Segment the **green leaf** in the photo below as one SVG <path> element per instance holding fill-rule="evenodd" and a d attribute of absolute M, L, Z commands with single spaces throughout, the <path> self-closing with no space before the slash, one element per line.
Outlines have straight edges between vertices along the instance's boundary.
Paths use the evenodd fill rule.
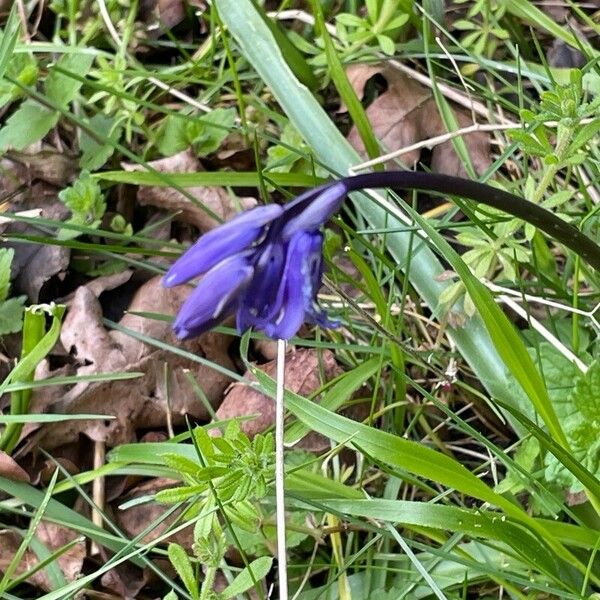
<path fill-rule="evenodd" d="M 89 126 L 91 130 L 98 132 L 113 143 L 101 143 L 87 133 L 86 130 L 82 130 L 80 140 L 80 149 L 82 153 L 80 160 L 80 167 L 85 170 L 94 171 L 102 167 L 113 154 L 115 149 L 114 145 L 118 142 L 121 134 L 121 127 L 115 125 L 115 119 L 100 113 L 93 116 L 89 121 Z"/>
<path fill-rule="evenodd" d="M 498 353 L 511 374 L 523 389 L 550 432 L 561 445 L 568 449 L 568 443 L 548 394 L 544 381 L 514 325 L 497 305 L 488 289 L 471 272 L 460 256 L 435 228 L 415 211 L 407 207 L 405 208 L 433 241 L 460 277 L 479 313 Z"/>
<path fill-rule="evenodd" d="M 244 187 L 257 187 L 260 183 L 260 176 L 278 186 L 287 187 L 310 187 L 320 185 L 326 181 L 322 178 L 304 173 L 282 173 L 265 170 L 260 174 L 256 172 L 242 172 L 224 171 L 189 173 L 156 173 L 141 171 L 109 171 L 97 173 L 93 177 L 107 181 L 137 185 L 149 185 L 163 187 L 170 187 L 175 184 L 181 187 L 186 187 L 224 185 Z"/>
<path fill-rule="evenodd" d="M 58 121 L 60 115 L 57 111 L 50 109 L 29 98 L 14 112 L 0 131 L 0 151 L 12 148 L 16 150 L 22 150 L 33 143 L 43 138 Z M 93 60 L 93 54 L 69 53 L 63 55 L 51 69 L 45 83 L 45 88 L 48 98 L 54 103 L 65 108 L 74 98 L 82 83 L 78 80 L 59 72 L 59 68 L 67 71 L 71 71 L 82 76 L 86 74 Z"/>
<path fill-rule="evenodd" d="M 20 331 L 22 327 L 23 318 L 24 304 L 27 299 L 26 296 L 13 297 L 1 303 L 0 304 L 0 336 L 10 333 L 16 333 Z"/>
<path fill-rule="evenodd" d="M 283 59 L 271 35 L 256 13 L 249 0 L 216 0 L 221 17 L 237 41 L 242 52 L 268 86 L 287 115 L 322 163 L 337 173 L 346 174 L 351 166 L 361 162 L 360 158 L 347 142 L 311 93 L 297 81 Z M 476 316 L 460 327 L 451 328 L 450 335 L 458 350 L 470 365 L 489 393 L 510 403 L 512 399 L 507 392 L 507 377 L 505 368 L 480 318 Z M 399 232 L 386 235 L 385 242 L 387 250 L 403 271 L 410 265 L 409 277 L 412 285 L 433 311 L 438 309 L 440 293 L 451 283 L 439 281 L 444 268 L 433 252 L 424 243 L 415 248 L 412 233 Z M 365 224 L 375 229 L 401 230 L 406 227 L 399 218 L 382 208 L 365 194 L 353 194 L 352 198 L 357 211 L 365 220 Z"/>
<path fill-rule="evenodd" d="M 574 456 L 580 464 L 593 474 L 600 479 L 600 361 L 595 361 L 590 367 L 586 374 L 576 379 L 574 388 L 571 387 L 574 380 L 565 380 L 570 382 L 571 391 L 562 410 L 566 414 L 563 418 L 564 428 Z M 548 455 L 546 462 L 547 466 L 546 477 L 549 481 L 554 481 L 570 489 L 574 493 L 584 491 L 584 485 L 569 471 L 562 464 L 554 455 Z"/>
<path fill-rule="evenodd" d="M 158 151 L 164 156 L 171 156 L 186 149 L 190 146 L 190 142 L 187 136 L 187 120 L 184 116 L 168 115 L 162 123 L 157 133 L 156 143 Z"/>
<path fill-rule="evenodd" d="M 354 421 L 332 412 L 313 402 L 286 390 L 285 402 L 288 409 L 307 426 L 337 442 L 354 447 L 371 456 L 373 460 L 380 461 L 422 477 L 438 482 L 471 496 L 508 509 L 512 513 L 521 514 L 521 510 L 495 493 L 488 486 L 456 460 L 423 445 Z M 274 396 L 275 387 L 273 380 L 262 371 L 252 365 L 248 365 L 254 375 L 269 395 Z"/>
<path fill-rule="evenodd" d="M 11 60 L 14 55 L 14 49 L 19 38 L 20 28 L 21 23 L 17 9 L 18 5 L 15 1 L 12 5 L 8 18 L 5 23 L 1 37 L 0 48 L 0 80 L 4 77 L 5 72 L 9 66 Z"/>
<path fill-rule="evenodd" d="M 83 77 L 88 73 L 94 59 L 93 54 L 71 52 L 62 55 L 56 63 L 50 70 L 45 83 L 45 90 L 48 97 L 54 104 L 65 108 L 75 97 L 82 85 L 82 81 L 67 74 L 67 72 Z"/>
<path fill-rule="evenodd" d="M 8 298 L 10 290 L 10 284 L 11 266 L 14 255 L 14 250 L 11 248 L 0 248 L 0 302 L 2 302 Z"/>
<path fill-rule="evenodd" d="M 407 525 L 437 529 L 443 531 L 458 531 L 476 538 L 480 537 L 503 542 L 507 544 L 542 571 L 554 577 L 558 577 L 558 567 L 555 558 L 542 540 L 519 524 L 514 522 L 500 514 L 490 511 L 470 510 L 415 501 L 378 499 L 366 500 L 325 500 L 320 503 L 340 514 L 349 515 Z"/>
<path fill-rule="evenodd" d="M 34 85 L 37 79 L 39 71 L 35 59 L 30 55 L 23 52 L 18 54 L 14 54 L 7 67 L 7 74 L 12 80 L 16 80 L 22 85 L 27 87 Z M 17 84 L 13 83 L 7 79 L 0 79 L 0 108 L 8 103 L 23 96 L 24 92 Z"/>
<path fill-rule="evenodd" d="M 320 0 L 312 0 L 312 6 L 319 32 L 324 42 L 328 65 L 331 76 L 343 102 L 344 102 L 362 140 L 369 158 L 379 157 L 379 145 L 365 111 L 353 88 L 340 60 L 325 24 Z M 393 42 L 387 38 L 390 42 L 393 48 Z"/>
<path fill-rule="evenodd" d="M 168 547 L 168 556 L 179 577 L 194 600 L 199 600 L 199 594 L 198 583 L 195 577 L 192 565 L 189 557 L 183 547 L 175 543 L 170 543 Z"/>
<path fill-rule="evenodd" d="M 236 110 L 232 108 L 217 108 L 201 118 L 193 121 L 187 124 L 187 134 L 198 155 L 203 156 L 210 154 L 216 151 L 229 133 L 235 122 L 236 114 Z"/>
<path fill-rule="evenodd" d="M 273 561 L 272 557 L 261 557 L 254 560 L 235 577 L 231 584 L 226 587 L 221 594 L 223 600 L 228 600 L 247 591 L 253 587 L 255 582 L 261 581 L 268 573 L 271 569 Z"/>
<path fill-rule="evenodd" d="M 336 381 L 323 395 L 319 403 L 322 407 L 332 411 L 336 410 L 366 381 L 376 373 L 380 366 L 382 360 L 378 357 L 374 357 L 347 372 Z M 294 445 L 311 430 L 301 422 L 296 422 L 289 427 L 285 434 L 285 444 Z"/>
<path fill-rule="evenodd" d="M 43 138 L 58 121 L 59 113 L 51 110 L 43 106 L 34 100 L 28 99 L 22 103 L 20 107 L 8 118 L 4 126 L 0 131 L 0 152 L 11 148 L 17 150 L 22 150 L 33 143 Z"/>

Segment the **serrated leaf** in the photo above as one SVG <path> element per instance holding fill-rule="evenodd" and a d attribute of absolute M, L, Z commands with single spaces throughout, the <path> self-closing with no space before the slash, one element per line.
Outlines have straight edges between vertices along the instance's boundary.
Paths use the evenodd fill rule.
<path fill-rule="evenodd" d="M 228 600 L 250 589 L 254 586 L 254 581 L 259 581 L 266 577 L 272 566 L 273 559 L 270 557 L 261 557 L 254 560 L 244 569 L 237 575 L 230 585 L 226 587 L 221 594 L 224 600 Z"/>
<path fill-rule="evenodd" d="M 20 151 L 35 142 L 43 138 L 58 121 L 59 113 L 52 111 L 31 99 L 28 99 L 22 103 L 20 107 L 8 118 L 4 126 L 0 131 L 0 152 L 10 148 Z"/>
<path fill-rule="evenodd" d="M 0 304 L 0 336 L 10 333 L 16 333 L 20 331 L 22 327 L 24 304 L 26 300 L 26 296 L 13 297 L 1 303 Z"/>

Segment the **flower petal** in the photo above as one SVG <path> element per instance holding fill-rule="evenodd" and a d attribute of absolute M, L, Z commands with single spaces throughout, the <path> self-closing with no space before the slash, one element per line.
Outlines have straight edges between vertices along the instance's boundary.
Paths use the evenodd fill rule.
<path fill-rule="evenodd" d="M 281 303 L 282 292 L 279 291 L 282 284 L 286 258 L 286 248 L 281 242 L 271 242 L 267 241 L 257 250 L 258 258 L 254 265 L 254 275 L 252 280 L 245 292 L 237 316 L 237 327 L 240 332 L 252 327 L 261 329 L 264 324 L 273 319 L 279 310 Z"/>
<path fill-rule="evenodd" d="M 279 295 L 279 309 L 277 315 L 263 326 L 263 330 L 266 335 L 275 339 L 289 339 L 297 333 L 305 319 L 305 295 L 307 291 L 306 264 L 310 258 L 314 235 L 301 231 L 293 235 L 288 246 L 285 265 Z"/>
<path fill-rule="evenodd" d="M 290 239 L 297 231 L 305 231 L 309 232 L 318 230 L 340 207 L 348 191 L 348 188 L 344 181 L 339 181 L 325 187 L 318 195 L 299 212 L 296 211 L 301 207 L 295 205 L 283 215 L 283 219 L 288 218 L 281 232 L 281 238 L 284 240 Z"/>
<path fill-rule="evenodd" d="M 255 208 L 237 215 L 229 221 L 205 234 L 174 263 L 163 278 L 163 286 L 172 287 L 186 282 L 209 270 L 222 260 L 247 248 L 261 237 L 265 226 L 283 213 L 283 207 L 274 204 Z"/>
<path fill-rule="evenodd" d="M 326 311 L 319 304 L 317 298 L 317 294 L 322 284 L 323 266 L 323 255 L 322 251 L 323 239 L 323 235 L 319 232 L 312 235 L 311 246 L 307 254 L 302 266 L 304 281 L 303 295 L 306 321 L 319 325 L 325 328 L 336 328 L 341 323 L 338 321 L 333 321 L 328 319 Z"/>
<path fill-rule="evenodd" d="M 246 253 L 229 257 L 207 272 L 196 288 L 185 301 L 174 322 L 173 328 L 179 338 L 184 339 L 197 336 L 211 328 L 236 309 L 242 292 L 247 286 L 252 276 L 254 269 L 250 264 Z"/>

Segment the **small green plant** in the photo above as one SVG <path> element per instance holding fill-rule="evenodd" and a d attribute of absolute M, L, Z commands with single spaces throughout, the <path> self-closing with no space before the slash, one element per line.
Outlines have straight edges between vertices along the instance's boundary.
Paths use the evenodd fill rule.
<path fill-rule="evenodd" d="M 376 40 L 379 49 L 389 56 L 395 55 L 395 41 L 402 27 L 409 21 L 409 15 L 400 11 L 401 5 L 400 0 L 366 0 L 366 14 L 364 18 L 352 13 L 341 13 L 336 16 L 336 28 L 339 39 L 346 45 L 343 53 L 350 55 L 367 45 Z"/>
<path fill-rule="evenodd" d="M 186 149 L 192 147 L 197 155 L 205 156 L 216 151 L 229 133 L 235 122 L 236 112 L 234 108 L 218 108 L 198 118 L 191 115 L 185 115 L 179 116 L 169 115 L 165 118 L 158 131 L 156 144 L 159 152 L 164 156 L 170 156 Z"/>
<path fill-rule="evenodd" d="M 213 593 L 214 578 L 222 562 L 229 543 L 225 530 L 235 525 L 243 531 L 256 532 L 262 519 L 261 511 L 255 502 L 266 495 L 268 481 L 272 476 L 274 463 L 272 434 L 256 435 L 252 441 L 242 432 L 237 422 L 230 422 L 222 437 L 210 437 L 204 428 L 195 428 L 192 434 L 197 455 L 195 461 L 178 453 L 167 453 L 162 456 L 165 464 L 176 471 L 182 478 L 186 485 L 157 493 L 155 498 L 161 502 L 171 503 L 180 502 L 189 503 L 187 513 L 190 517 L 197 516 L 194 531 L 194 563 L 181 546 L 171 543 L 168 550 L 170 560 L 191 596 L 200 600 L 225 600 L 249 589 L 270 571 L 272 558 L 260 557 L 246 567 L 220 595 Z M 201 587 L 198 582 L 200 564 L 205 569 Z"/>
<path fill-rule="evenodd" d="M 306 144 L 299 133 L 290 123 L 286 123 L 281 134 L 280 143 L 269 147 L 267 151 L 268 156 L 266 165 L 270 171 L 277 172 L 300 172 L 318 176 L 319 177 L 327 177 L 328 172 L 317 164 L 309 160 L 302 155 L 303 152 L 310 156 L 310 149 Z"/>
<path fill-rule="evenodd" d="M 455 29 L 466 32 L 460 43 L 474 55 L 492 58 L 500 42 L 509 38 L 509 32 L 501 26 L 501 20 L 506 12 L 506 3 L 502 0 L 477 0 L 470 5 L 465 19 L 459 19 L 452 24 Z M 456 0 L 457 4 L 466 4 L 467 0 Z"/>
<path fill-rule="evenodd" d="M 72 215 L 66 222 L 72 224 L 84 226 L 88 227 L 92 229 L 96 229 L 100 226 L 106 207 L 106 203 L 100 187 L 96 180 L 93 179 L 88 171 L 83 171 L 73 185 L 65 189 L 59 193 L 59 199 L 71 210 Z M 58 238 L 63 240 L 72 239 L 78 237 L 83 232 L 73 229 L 61 228 L 58 233 Z"/>

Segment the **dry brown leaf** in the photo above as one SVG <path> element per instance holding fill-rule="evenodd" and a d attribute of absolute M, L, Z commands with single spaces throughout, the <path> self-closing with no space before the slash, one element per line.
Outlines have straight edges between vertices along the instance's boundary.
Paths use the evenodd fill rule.
<path fill-rule="evenodd" d="M 10 242 L 3 243 L 3 247 L 12 247 L 15 252 L 12 265 L 13 289 L 15 294 L 26 293 L 32 303 L 38 302 L 40 289 L 53 276 L 62 276 L 68 267 L 70 258 L 70 248 L 52 245 L 15 242 Z M 23 210 L 40 209 L 42 218 L 61 221 L 67 218 L 69 211 L 57 198 L 56 189 L 44 183 L 36 183 L 23 194 L 16 197 L 10 204 L 9 209 L 11 213 Z M 31 235 L 46 235 L 46 232 L 30 224 L 14 222 L 10 222 L 3 225 L 1 230 L 7 233 Z"/>
<path fill-rule="evenodd" d="M 181 213 L 174 218 L 193 224 L 202 232 L 207 231 L 219 224 L 202 207 L 194 204 L 185 196 L 176 189 L 153 186 L 141 186 L 137 193 L 137 200 L 139 204 L 153 206 L 164 210 Z M 257 201 L 253 198 L 245 197 L 234 200 L 224 188 L 213 186 L 200 186 L 187 189 L 188 193 L 222 219 L 226 221 L 238 212 L 237 205 L 244 210 L 255 207 Z M 159 172 L 172 173 L 195 173 L 203 170 L 202 164 L 190 149 L 171 156 L 148 163 Z M 128 171 L 145 170 L 142 166 L 123 163 L 123 168 Z"/>
<path fill-rule="evenodd" d="M 76 157 L 70 155 L 49 150 L 43 150 L 33 153 L 10 151 L 6 155 L 12 163 L 12 168 L 22 181 L 30 184 L 35 180 L 41 180 L 51 184 L 59 188 L 63 188 L 76 177 L 78 170 L 78 165 Z"/>
<path fill-rule="evenodd" d="M 77 534 L 73 531 L 58 525 L 44 521 L 41 521 L 36 530 L 35 534 L 38 539 L 52 553 L 77 539 Z M 57 562 L 67 581 L 74 581 L 80 574 L 86 553 L 85 543 L 82 539 L 57 558 Z M 12 531 L 1 531 L 0 536 L 0 572 L 3 572 L 10 563 L 19 547 L 22 541 L 22 537 Z M 27 549 L 16 571 L 17 576 L 23 574 L 38 564 L 38 557 L 31 551 Z M 48 592 L 53 588 L 44 568 L 31 576 L 28 581 L 33 585 Z"/>
<path fill-rule="evenodd" d="M 136 428 L 164 427 L 169 411 L 173 425 L 183 424 L 187 413 L 198 419 L 209 418 L 206 409 L 186 377 L 188 371 L 199 384 L 210 402 L 216 406 L 231 379 L 209 367 L 145 343 L 123 332 L 106 330 L 102 322 L 102 311 L 98 300 L 88 287 L 82 286 L 76 292 L 70 304 L 61 332 L 61 343 L 80 363 L 75 373 L 80 375 L 97 373 L 126 372 L 143 372 L 143 377 L 133 380 L 110 380 L 98 383 L 82 382 L 71 388 L 62 390 L 62 394 L 48 393 L 43 389 L 37 390 L 33 397 L 32 408 L 35 412 L 57 412 L 62 414 L 91 413 L 113 415 L 117 419 L 102 421 L 73 421 L 49 424 L 40 429 L 38 444 L 49 449 L 74 441 L 81 432 L 96 441 L 104 441 L 110 447 L 134 440 Z M 120 321 L 121 327 L 183 349 L 232 370 L 234 366 L 227 352 L 231 340 L 227 336 L 211 332 L 197 339 L 183 343 L 176 339 L 168 322 L 149 319 L 127 313 Z M 185 286 L 169 289 L 162 288 L 160 277 L 155 277 L 140 287 L 130 306 L 130 311 L 151 312 L 174 315 L 192 288 Z"/>
<path fill-rule="evenodd" d="M 0 476 L 2 476 L 12 480 L 30 483 L 30 478 L 27 472 L 8 454 L 0 449 Z"/>
<path fill-rule="evenodd" d="M 342 374 L 342 370 L 336 362 L 333 353 L 328 350 L 318 353 L 312 349 L 300 349 L 286 354 L 285 373 L 285 380 L 286 388 L 300 395 L 307 396 L 314 392 L 322 386 L 319 373 L 323 372 L 326 382 Z M 257 390 L 242 383 L 235 383 L 229 390 L 216 414 L 217 419 L 221 420 L 254 414 L 258 414 L 257 418 L 239 423 L 241 428 L 250 438 L 262 432 L 274 423 L 275 411 L 274 401 Z M 326 440 L 318 434 L 312 433 L 305 437 L 300 446 L 311 450 L 318 451 L 328 447 Z M 276 361 L 271 361 L 258 367 L 273 378 L 276 373 Z M 245 378 L 255 381 L 255 377 L 249 372 L 245 372 Z"/>
<path fill-rule="evenodd" d="M 348 68 L 348 76 L 358 96 L 362 99 L 367 81 L 379 73 L 385 78 L 388 84 L 388 89 L 373 101 L 366 110 L 375 135 L 387 150 L 391 152 L 430 138 L 445 134 L 447 131 L 430 90 L 392 67 L 357 64 Z M 466 172 L 450 141 L 434 146 L 432 151 L 431 168 L 433 172 L 455 175 L 465 176 Z M 470 153 L 475 172 L 482 173 L 491 163 L 489 137 L 487 133 L 477 132 L 467 135 L 463 138 Z M 366 160 L 365 147 L 355 126 L 348 135 L 348 140 Z M 465 127 L 473 124 L 471 116 L 463 108 L 454 107 L 454 113 L 460 127 Z M 410 167 L 420 159 L 421 149 L 417 149 L 400 156 L 401 162 Z M 397 165 L 391 160 L 388 165 L 391 169 Z M 339 111 L 348 110 L 343 105 Z"/>

